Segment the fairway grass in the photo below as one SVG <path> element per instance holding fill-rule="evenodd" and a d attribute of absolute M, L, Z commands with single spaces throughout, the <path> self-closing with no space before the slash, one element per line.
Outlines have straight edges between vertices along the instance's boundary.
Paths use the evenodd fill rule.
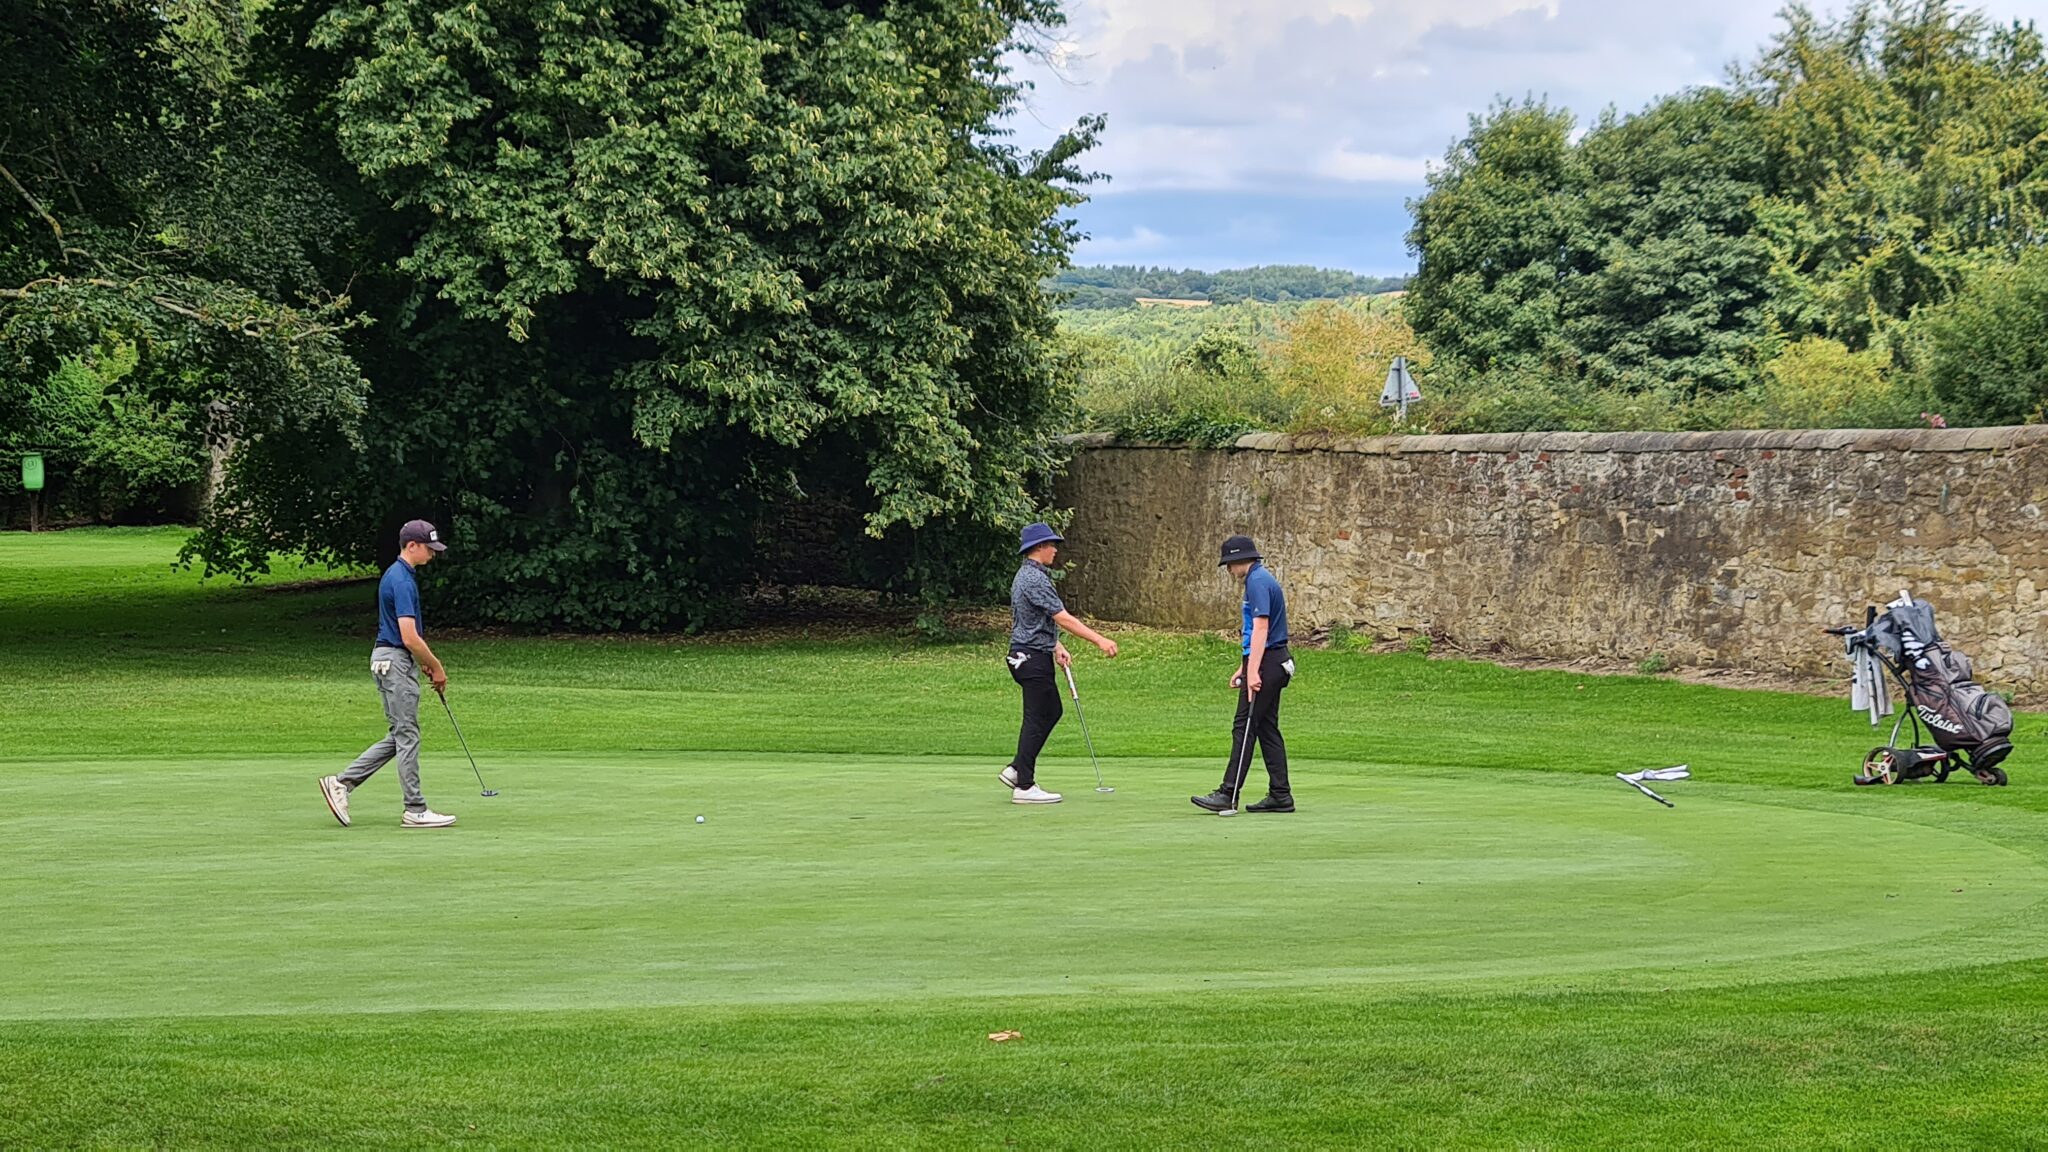
<path fill-rule="evenodd" d="M 695 1144 L 914 1146 L 1636 1145 L 2009 1146 L 2048 1141 L 2048 801 L 2033 785 L 2041 719 L 2022 716 L 2012 788 L 1846 786 L 1868 733 L 1839 701 L 1307 650 L 1288 704 L 1300 813 L 1216 820 L 1186 802 L 1214 785 L 1227 744 L 1229 645 L 1216 638 L 1118 630 L 1125 657 L 1078 665 L 1114 795 L 1100 795 L 1071 721 L 1040 771 L 1066 804 L 1019 808 L 997 784 L 1016 708 L 997 637 L 623 641 L 441 635 L 455 702 L 496 798 L 482 799 L 439 712 L 425 714 L 427 796 L 461 821 L 449 831 L 403 830 L 391 772 L 357 791 L 354 828 L 337 826 L 313 786 L 378 734 L 365 640 L 367 586 L 203 587 L 168 567 L 174 532 L 0 535 L 0 933 L 0 1145 Z M 1611 777 L 1612 771 L 1686 761 L 1696 770 L 1662 809 Z"/>

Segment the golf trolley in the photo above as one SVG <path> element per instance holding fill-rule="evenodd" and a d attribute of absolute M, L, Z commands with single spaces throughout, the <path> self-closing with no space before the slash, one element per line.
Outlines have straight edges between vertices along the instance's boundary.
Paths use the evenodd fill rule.
<path fill-rule="evenodd" d="M 1893 712 L 1890 693 L 1895 684 L 1906 705 L 1895 719 L 1887 744 L 1871 749 L 1853 783 L 1862 786 L 1897 783 L 1929 777 L 1943 783 L 1956 770 L 1967 770 L 1985 785 L 2004 786 L 2009 780 L 2001 765 L 2011 752 L 2012 713 L 2006 700 L 1975 683 L 1970 659 L 1944 645 L 1934 624 L 1933 607 L 1906 593 L 1883 609 L 1867 608 L 1865 626 L 1827 629 L 1828 634 L 1843 637 L 1845 654 L 1855 668 L 1852 707 L 1868 712 L 1873 727 Z M 1898 737 L 1910 723 L 1912 744 L 1901 748 Z"/>

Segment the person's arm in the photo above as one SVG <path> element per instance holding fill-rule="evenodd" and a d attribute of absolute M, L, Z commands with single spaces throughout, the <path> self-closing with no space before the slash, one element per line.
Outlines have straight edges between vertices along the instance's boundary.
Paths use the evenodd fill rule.
<path fill-rule="evenodd" d="M 1262 582 L 1251 578 L 1253 574 L 1247 573 L 1245 603 L 1251 617 L 1250 635 L 1246 636 L 1247 651 L 1241 670 L 1233 676 L 1232 687 L 1247 686 L 1250 693 L 1255 694 L 1261 689 L 1260 667 L 1271 624 L 1272 605 L 1270 592 Z"/>
<path fill-rule="evenodd" d="M 1115 642 L 1104 637 L 1089 627 L 1070 612 L 1063 609 L 1054 616 L 1054 621 L 1063 629 L 1095 645 L 1106 657 L 1115 658 L 1119 648 Z"/>
<path fill-rule="evenodd" d="M 1251 652 L 1246 662 L 1244 674 L 1247 678 L 1249 691 L 1256 695 L 1261 689 L 1262 683 L 1260 672 L 1261 659 L 1265 649 L 1271 626 L 1271 617 L 1262 615 L 1254 618 L 1251 639 Z"/>
<path fill-rule="evenodd" d="M 433 687 L 438 692 L 445 691 L 448 679 L 445 669 L 433 652 L 418 629 L 416 617 L 402 615 L 398 620 L 403 643 L 423 669 L 427 672 Z"/>

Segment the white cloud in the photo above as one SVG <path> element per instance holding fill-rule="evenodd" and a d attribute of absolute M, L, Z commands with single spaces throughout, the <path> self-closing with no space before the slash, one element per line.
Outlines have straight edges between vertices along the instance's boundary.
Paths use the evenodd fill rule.
<path fill-rule="evenodd" d="M 1069 0 L 1070 23 L 1047 61 L 1029 60 L 1019 74 L 1037 85 L 1028 112 L 1016 125 L 1026 142 L 1042 141 L 1086 113 L 1108 113 L 1108 132 L 1086 163 L 1113 178 L 1092 191 L 1103 203 L 1141 193 L 1150 203 L 1160 195 L 1376 195 L 1394 185 L 1419 190 L 1424 170 L 1497 98 L 1541 97 L 1573 109 L 1583 124 L 1611 105 L 1630 111 L 1665 93 L 1723 80 L 1731 63 L 1750 59 L 1777 27 L 1780 0 L 1417 0 Z M 1994 20 L 2048 18 L 2048 0 L 1987 0 Z M 1183 243 L 1194 235 L 1179 227 L 1160 227 L 1152 234 Z"/>
<path fill-rule="evenodd" d="M 1355 151 L 1347 140 L 1338 143 L 1315 161 L 1312 174 L 1337 181 L 1413 183 L 1421 180 L 1426 173 L 1427 159 L 1422 157 L 1399 157 L 1376 152 Z"/>
<path fill-rule="evenodd" d="M 1167 236 L 1141 224 L 1122 237 L 1091 237 L 1086 244 L 1090 260 L 1102 262 L 1115 262 L 1156 256 L 1168 247 L 1170 242 Z"/>
<path fill-rule="evenodd" d="M 1075 0 L 1052 66 L 1034 60 L 1023 71 L 1036 85 L 1031 117 L 1051 130 L 1093 110 L 1108 113 L 1111 126 L 1093 164 L 1114 177 L 1103 193 L 1164 189 L 1275 188 L 1290 180 L 1412 181 L 1496 95 L 1548 94 L 1590 116 L 1610 102 L 1634 107 L 1660 92 L 1712 80 L 1767 33 L 1778 0 L 1730 0 L 1712 5 L 1680 6 L 1635 0 Z"/>

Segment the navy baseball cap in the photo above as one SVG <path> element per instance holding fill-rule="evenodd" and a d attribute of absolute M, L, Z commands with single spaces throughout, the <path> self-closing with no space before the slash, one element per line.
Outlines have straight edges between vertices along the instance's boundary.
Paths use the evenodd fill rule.
<path fill-rule="evenodd" d="M 1027 553 L 1038 547 L 1047 543 L 1059 543 L 1064 542 L 1062 537 L 1046 523 L 1039 522 L 1028 525 L 1020 531 L 1020 539 L 1019 554 Z"/>
<path fill-rule="evenodd" d="M 446 545 L 440 541 L 438 530 L 428 521 L 415 519 L 402 526 L 399 536 L 401 547 L 410 543 L 423 543 L 436 552 L 446 551 Z"/>

